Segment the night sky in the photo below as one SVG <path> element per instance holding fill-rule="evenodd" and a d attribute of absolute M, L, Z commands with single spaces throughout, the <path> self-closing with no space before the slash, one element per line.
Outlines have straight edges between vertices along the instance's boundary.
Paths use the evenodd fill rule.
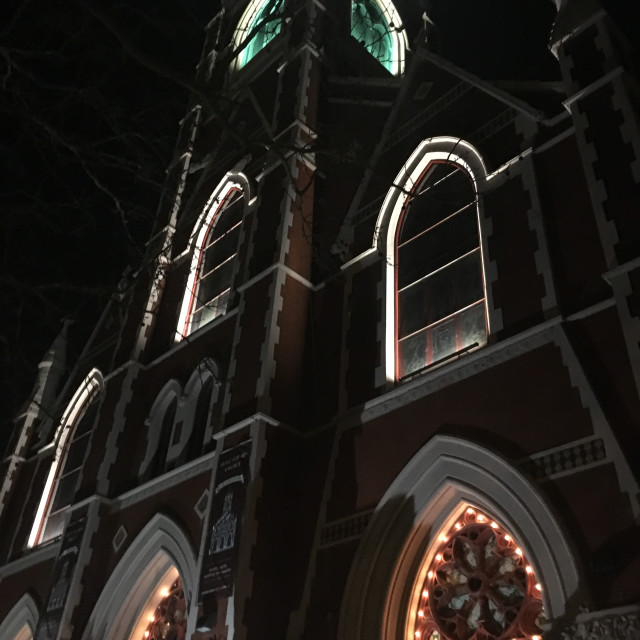
<path fill-rule="evenodd" d="M 70 359 L 77 355 L 98 311 L 102 308 L 127 265 L 138 265 L 158 202 L 166 168 L 172 154 L 179 123 L 188 101 L 187 91 L 175 82 L 176 77 L 190 78 L 199 57 L 204 27 L 216 11 L 215 3 L 202 0 L 159 0 L 152 2 L 89 0 L 21 0 L 4 4 L 0 10 L 3 56 L 0 60 L 3 81 L 0 155 L 3 165 L 0 213 L 1 250 L 0 295 L 3 304 L 0 319 L 0 445 L 11 419 L 25 399 L 33 383 L 37 363 L 57 333 L 64 317 L 75 318 L 77 342 L 71 345 Z M 438 25 L 440 54 L 488 79 L 556 79 L 556 64 L 546 50 L 547 30 L 555 12 L 550 0 L 417 0 Z M 139 60 L 152 60 L 153 71 Z"/>
<path fill-rule="evenodd" d="M 138 266 L 158 201 L 166 167 L 173 152 L 180 118 L 184 115 L 188 94 L 169 77 L 191 77 L 199 58 L 204 25 L 212 18 L 212 3 L 195 0 L 160 0 L 156 2 L 126 2 L 22 0 L 2 5 L 0 16 L 3 45 L 0 154 L 2 165 L 0 212 L 0 295 L 2 310 L 0 317 L 0 445 L 12 418 L 33 385 L 36 365 L 55 336 L 64 317 L 75 318 L 77 343 L 72 345 L 71 357 L 76 354 L 96 315 L 109 296 L 127 264 Z M 154 72 L 136 60 L 142 55 L 153 61 Z"/>

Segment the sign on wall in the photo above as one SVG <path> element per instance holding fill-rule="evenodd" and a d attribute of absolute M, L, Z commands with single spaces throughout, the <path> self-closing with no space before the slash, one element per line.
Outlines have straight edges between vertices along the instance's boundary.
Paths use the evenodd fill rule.
<path fill-rule="evenodd" d="M 63 614 L 78 558 L 86 523 L 86 517 L 84 516 L 69 523 L 65 529 L 59 554 L 52 572 L 52 585 L 45 609 L 39 619 L 35 635 L 36 640 L 55 640 L 58 636 Z"/>
<path fill-rule="evenodd" d="M 204 595 L 213 594 L 223 596 L 230 596 L 233 590 L 234 567 L 240 538 L 241 521 L 249 475 L 249 462 L 252 443 L 247 442 L 221 454 L 216 475 L 215 487 L 210 507 L 209 523 L 200 584 L 200 601 Z"/>

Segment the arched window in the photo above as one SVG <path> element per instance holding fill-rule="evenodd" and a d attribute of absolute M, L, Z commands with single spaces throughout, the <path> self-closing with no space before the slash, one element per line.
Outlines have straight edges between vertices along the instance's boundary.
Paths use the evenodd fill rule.
<path fill-rule="evenodd" d="M 104 640 L 171 638 L 178 640 L 186 637 L 186 626 L 190 606 L 198 605 L 193 601 L 198 588 L 197 580 L 196 557 L 189 537 L 173 520 L 160 513 L 155 515 L 127 548 L 105 584 L 81 636 L 82 640 L 89 640 L 98 637 Z"/>
<path fill-rule="evenodd" d="M 423 178 L 409 196 L 396 233 L 398 377 L 402 377 L 466 348 L 486 342 L 485 299 L 475 189 L 473 181 L 465 169 L 453 162 L 433 161 L 428 165 Z"/>
<path fill-rule="evenodd" d="M 484 177 L 484 168 L 478 154 L 469 144 L 456 140 L 447 144 L 450 150 L 436 150 L 438 145 L 427 140 L 418 147 L 398 176 L 383 205 L 378 223 L 378 230 L 386 228 L 386 321 L 387 325 L 386 372 L 387 380 L 400 379 L 456 354 L 485 343 L 488 332 L 486 314 L 483 254 L 479 222 L 477 187 L 478 177 Z"/>
<path fill-rule="evenodd" d="M 541 640 L 542 611 L 548 621 L 574 615 L 576 604 L 585 596 L 574 552 L 557 517 L 535 485 L 497 453 L 465 439 L 437 434 L 426 443 L 398 474 L 377 505 L 358 548 L 344 591 L 337 637 L 341 640 L 352 638 L 377 638 L 387 640 Z"/>
<path fill-rule="evenodd" d="M 229 302 L 244 209 L 243 190 L 239 183 L 232 181 L 225 181 L 213 194 L 195 227 L 195 245 L 186 290 L 180 315 L 176 340 L 182 339 L 226 312 Z"/>
<path fill-rule="evenodd" d="M 392 3 L 387 0 L 353 0 L 351 16 L 351 35 L 358 41 L 393 75 L 400 75 L 404 72 L 405 54 L 407 46 L 407 39 L 399 15 Z"/>
<path fill-rule="evenodd" d="M 28 540 L 29 547 L 56 537 L 62 533 L 66 524 L 68 513 L 68 506 L 73 502 L 87 454 L 99 404 L 97 401 L 104 387 L 102 376 L 98 370 L 93 369 L 79 387 L 65 411 L 55 435 L 56 446 L 54 460 L 50 468 L 30 536 Z"/>
<path fill-rule="evenodd" d="M 542 632 L 542 587 L 517 540 L 498 522 L 479 509 L 469 506 L 435 537 L 435 543 L 426 555 L 408 615 L 408 636 L 422 640 L 493 640 L 519 638 L 540 639 Z"/>
<path fill-rule="evenodd" d="M 237 49 L 249 38 L 248 42 L 237 57 L 236 69 L 244 66 L 273 39 L 280 33 L 282 22 L 280 14 L 283 0 L 252 0 L 248 6 L 240 20 L 234 36 L 234 44 Z"/>

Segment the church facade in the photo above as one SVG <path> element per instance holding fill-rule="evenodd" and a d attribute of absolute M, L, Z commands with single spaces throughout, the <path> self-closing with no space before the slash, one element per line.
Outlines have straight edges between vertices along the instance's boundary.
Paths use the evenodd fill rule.
<path fill-rule="evenodd" d="M 67 325 L 44 358 L 0 469 L 0 640 L 284 639 L 289 640 L 520 640 L 640 637 L 640 241 L 640 107 L 634 51 L 616 21 L 599 2 L 559 1 L 549 40 L 562 80 L 487 82 L 434 52 L 431 19 L 410 2 L 254 0 L 222 9 L 206 28 L 206 41 L 145 261 L 134 276 L 124 278 L 76 363 L 66 360 Z"/>

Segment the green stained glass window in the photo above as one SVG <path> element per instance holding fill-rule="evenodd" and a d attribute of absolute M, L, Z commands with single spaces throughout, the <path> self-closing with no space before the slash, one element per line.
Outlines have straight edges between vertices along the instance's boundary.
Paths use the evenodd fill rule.
<path fill-rule="evenodd" d="M 390 26 L 385 17 L 382 10 L 375 0 L 354 0 L 352 4 L 352 18 L 351 35 L 365 46 L 365 47 L 389 72 L 394 73 L 393 39 Z"/>
<path fill-rule="evenodd" d="M 240 60 L 240 67 L 244 66 L 276 36 L 280 33 L 281 27 L 281 20 L 278 14 L 280 2 L 267 0 L 250 22 L 246 30 L 247 34 L 251 34 L 257 29 L 251 40 L 241 53 Z M 268 19 L 271 14 L 275 14 L 274 19 Z"/>

